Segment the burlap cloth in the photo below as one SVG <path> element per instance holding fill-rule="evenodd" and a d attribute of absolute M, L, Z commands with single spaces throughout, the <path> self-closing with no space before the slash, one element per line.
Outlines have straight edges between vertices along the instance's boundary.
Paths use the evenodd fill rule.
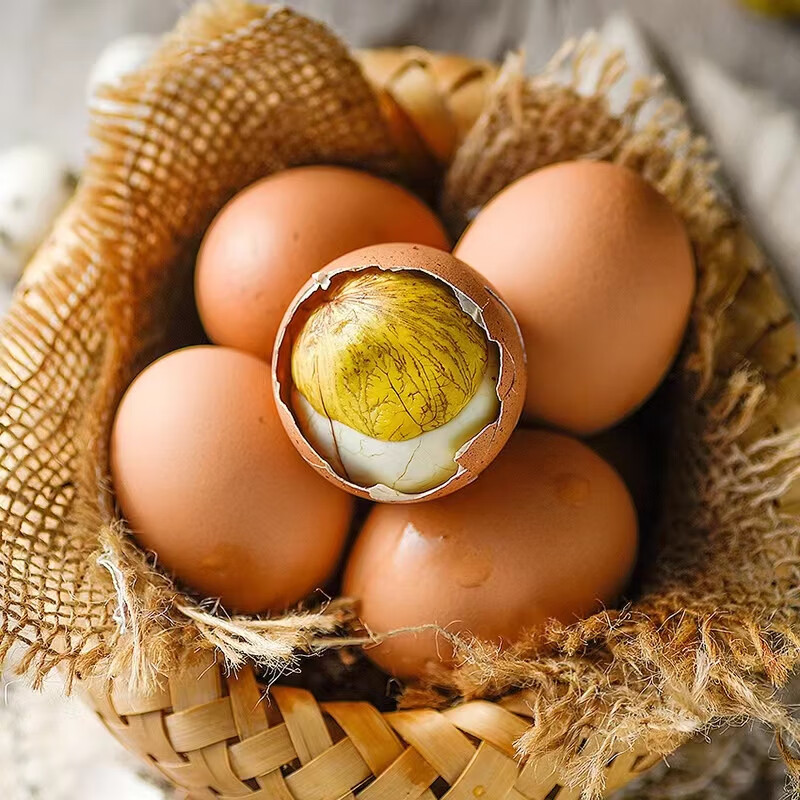
<path fill-rule="evenodd" d="M 183 303 L 199 238 L 216 211 L 235 192 L 267 172 L 305 163 L 346 163 L 420 185 L 420 165 L 396 146 L 374 95 L 344 46 L 319 25 L 287 10 L 259 8 L 229 0 L 193 9 L 148 68 L 106 93 L 93 115 L 94 150 L 74 201 L 33 263 L 0 330 L 0 656 L 14 643 L 26 647 L 22 668 L 39 680 L 59 664 L 70 678 L 94 673 L 145 688 L 195 648 L 217 648 L 233 667 L 249 659 L 273 677 L 302 651 L 324 647 L 353 620 L 348 604 L 337 601 L 279 619 L 234 618 L 181 592 L 129 541 L 115 510 L 106 461 L 109 426 L 118 397 L 138 369 L 156 354 L 186 338 Z M 508 61 L 481 115 L 440 182 L 441 209 L 455 234 L 490 196 L 516 177 L 550 162 L 581 157 L 609 159 L 636 169 L 668 196 L 687 224 L 698 256 L 699 286 L 688 340 L 666 389 L 671 429 L 662 519 L 646 550 L 636 602 L 567 627 L 553 624 L 544 645 L 526 641 L 502 655 L 475 642 L 459 642 L 463 664 L 438 687 L 411 687 L 405 703 L 441 703 L 458 696 L 497 696 L 516 688 L 528 689 L 537 720 L 519 746 L 534 757 L 558 749 L 574 782 L 599 790 L 603 767 L 616 748 L 642 739 L 653 752 L 668 753 L 689 735 L 727 721 L 755 718 L 792 737 L 798 732 L 774 690 L 787 680 L 800 655 L 797 596 L 797 481 L 800 465 L 795 325 L 763 258 L 714 189 L 714 166 L 671 104 L 642 110 L 654 87 L 639 81 L 621 115 L 610 114 L 605 94 L 625 69 L 618 57 L 605 62 L 590 93 L 576 92 L 587 44 L 561 56 L 572 66 L 572 82 L 559 82 L 553 70 L 527 80 L 515 58 Z M 588 729 L 598 732 L 597 749 L 580 752 Z"/>

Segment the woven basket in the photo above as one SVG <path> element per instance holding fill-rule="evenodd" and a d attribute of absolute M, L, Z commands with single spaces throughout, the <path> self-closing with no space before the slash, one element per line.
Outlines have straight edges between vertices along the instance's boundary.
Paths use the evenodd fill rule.
<path fill-rule="evenodd" d="M 318 703 L 308 690 L 277 686 L 265 689 L 249 666 L 230 676 L 210 656 L 172 676 L 158 693 L 132 697 L 123 683 L 81 683 L 82 694 L 111 733 L 124 745 L 197 800 L 226 800 L 243 797 L 265 800 L 334 800 L 354 796 L 362 800 L 431 800 L 446 790 L 448 800 L 577 800 L 581 791 L 566 787 L 557 767 L 558 757 L 520 763 L 514 744 L 530 725 L 531 710 L 523 692 L 498 702 L 473 701 L 442 711 L 422 709 L 383 713 L 367 702 Z M 363 51 L 358 56 L 395 136 L 411 162 L 430 169 L 428 158 L 445 165 L 481 110 L 498 69 L 492 63 L 410 48 Z M 661 759 L 635 747 L 609 760 L 605 778 L 607 793 L 624 785 Z M 591 736 L 584 747 L 592 748 Z"/>
<path fill-rule="evenodd" d="M 647 132 L 624 138 L 623 123 L 604 113 L 602 96 L 573 103 L 573 96 L 540 84 L 528 95 L 513 80 L 492 114 L 485 110 L 500 94 L 494 65 L 410 48 L 359 54 L 393 141 L 390 147 L 371 92 L 341 46 L 291 12 L 274 12 L 280 34 L 270 38 L 258 13 L 226 0 L 248 46 L 279 41 L 274 63 L 236 73 L 239 40 L 217 26 L 215 14 L 195 18 L 180 47 L 161 56 L 189 87 L 210 79 L 186 60 L 195 39 L 219 55 L 210 78 L 235 73 L 211 108 L 182 105 L 177 82 L 160 85 L 151 129 L 136 116 L 139 93 L 95 121 L 101 148 L 125 153 L 124 165 L 98 157 L 52 239 L 36 258 L 1 333 L 0 447 L 3 591 L 0 652 L 17 643 L 27 648 L 25 667 L 39 677 L 61 663 L 115 737 L 195 798 L 246 797 L 283 800 L 490 798 L 565 800 L 579 797 L 578 783 L 608 793 L 640 774 L 692 732 L 727 719 L 751 716 L 790 730 L 770 692 L 800 660 L 793 605 L 783 587 L 798 575 L 794 530 L 783 518 L 800 507 L 800 482 L 786 464 L 800 459 L 800 437 L 784 440 L 800 422 L 797 328 L 765 261 L 694 179 L 707 173 L 647 149 Z M 643 172 L 668 196 L 683 198 L 695 225 L 716 226 L 703 257 L 721 267 L 701 287 L 704 312 L 692 334 L 715 345 L 695 348 L 693 369 L 708 386 L 722 386 L 708 415 L 720 424 L 701 429 L 671 491 L 712 499 L 706 510 L 719 563 L 726 563 L 725 540 L 739 537 L 735 504 L 756 497 L 759 506 L 735 547 L 761 559 L 759 576 L 775 587 L 768 620 L 745 613 L 718 626 L 714 604 L 725 610 L 726 592 L 696 599 L 676 577 L 699 568 L 691 546 L 654 568 L 667 587 L 650 607 L 657 619 L 650 630 L 609 614 L 565 630 L 550 660 L 515 655 L 513 687 L 543 685 L 562 668 L 568 693 L 543 697 L 541 692 L 382 714 L 368 702 L 318 702 L 307 690 L 259 684 L 255 670 L 245 665 L 233 675 L 210 652 L 217 647 L 234 665 L 245 662 L 246 650 L 225 651 L 226 633 L 268 632 L 284 667 L 296 648 L 335 629 L 334 614 L 298 615 L 282 627 L 282 620 L 226 620 L 192 603 L 151 568 L 114 520 L 109 496 L 96 490 L 104 459 L 80 459 L 81 449 L 100 441 L 131 353 L 142 363 L 161 345 L 151 321 L 169 318 L 165 263 L 188 274 L 193 243 L 176 224 L 189 218 L 194 236 L 208 224 L 208 207 L 267 172 L 285 165 L 299 143 L 307 160 L 337 160 L 405 177 L 441 175 L 447 165 L 444 213 L 461 220 L 511 179 L 549 161 L 590 154 L 615 158 Z M 618 661 L 616 674 L 580 655 L 600 633 Z M 173 209 L 170 181 L 193 186 L 198 174 L 214 201 L 187 196 Z M 569 705 L 584 727 L 542 726 L 550 708 Z M 300 85 L 315 102 L 280 105 L 291 124 L 287 138 L 270 105 L 294 96 Z M 555 117 L 568 144 L 570 130 L 604 150 L 563 148 L 548 123 Z M 592 728 L 609 696 L 627 727 Z M 160 688 L 132 694 L 126 671 L 133 664 Z M 211 134 L 240 148 L 235 164 L 219 146 L 211 164 L 204 154 Z M 180 175 L 174 172 L 169 137 L 185 143 Z M 330 75 L 356 93 L 346 104 L 327 84 Z M 693 138 L 676 130 L 694 163 L 704 159 Z M 257 105 L 272 127 L 251 125 L 247 103 Z M 116 336 L 105 340 L 98 306 L 113 320 Z M 659 684 L 635 669 L 657 663 Z M 637 702 L 655 705 L 661 715 L 651 722 Z M 139 230 L 150 233 L 161 249 L 153 256 Z M 714 475 L 699 488 L 694 473 L 705 475 L 710 460 Z M 265 80 L 280 84 L 285 95 L 261 90 Z M 298 31 L 308 44 L 302 53 L 291 47 Z M 549 742 L 531 741 L 531 720 Z M 114 304 L 132 285 L 135 302 Z M 140 328 L 151 338 L 130 346 Z M 689 199 L 677 189 L 685 178 L 691 190 Z M 132 89 L 150 91 L 145 75 Z M 84 505 L 72 506 L 78 484 Z M 475 158 L 489 143 L 491 159 Z M 98 373 L 108 393 L 95 391 Z M 194 656 L 182 661 L 186 640 Z"/>
<path fill-rule="evenodd" d="M 555 757 L 519 764 L 514 744 L 530 725 L 528 703 L 524 693 L 510 696 L 500 702 L 472 701 L 441 711 L 421 709 L 383 713 L 367 702 L 318 703 L 307 690 L 276 686 L 266 691 L 248 667 L 227 678 L 211 659 L 199 659 L 169 680 L 162 690 L 145 697 L 131 697 L 119 681 L 110 692 L 101 686 L 83 682 L 84 697 L 108 729 L 127 749 L 141 757 L 196 800 L 232 800 L 237 797 L 258 800 L 335 800 L 355 797 L 361 800 L 432 800 L 443 793 L 450 800 L 578 800 L 581 791 L 563 786 Z M 606 792 L 613 791 L 640 775 L 660 759 L 635 748 L 615 756 L 606 769 Z M 594 746 L 590 736 L 584 747 Z"/>

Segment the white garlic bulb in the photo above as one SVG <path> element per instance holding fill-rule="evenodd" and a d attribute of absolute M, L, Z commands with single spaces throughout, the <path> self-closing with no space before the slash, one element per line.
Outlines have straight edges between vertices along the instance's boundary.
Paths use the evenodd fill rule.
<path fill-rule="evenodd" d="M 75 179 L 63 161 L 56 154 L 41 146 L 31 144 L 16 147 L 0 153 L 0 281 L 10 284 L 18 280 L 27 262 L 48 234 L 56 218 L 71 197 L 75 186 Z"/>
<path fill-rule="evenodd" d="M 118 85 L 122 78 L 143 66 L 156 50 L 160 43 L 160 37 L 146 34 L 135 34 L 114 40 L 103 50 L 91 70 L 87 87 L 87 94 L 90 100 L 98 88 L 103 85 Z"/>

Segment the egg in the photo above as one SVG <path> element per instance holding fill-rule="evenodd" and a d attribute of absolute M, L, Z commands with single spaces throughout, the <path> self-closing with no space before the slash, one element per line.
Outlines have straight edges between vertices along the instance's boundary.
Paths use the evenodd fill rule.
<path fill-rule="evenodd" d="M 506 647 L 527 631 L 535 635 L 550 617 L 568 623 L 596 612 L 603 604 L 614 603 L 626 585 L 634 565 L 637 548 L 637 517 L 629 494 L 618 474 L 588 447 L 573 438 L 550 432 L 519 429 L 492 465 L 472 484 L 455 495 L 417 505 L 382 505 L 374 507 L 367 518 L 347 562 L 343 585 L 344 595 L 355 599 L 362 622 L 376 637 L 405 628 L 433 625 Z M 452 662 L 452 649 L 447 640 L 431 629 L 399 633 L 364 651 L 382 668 L 402 679 L 418 678 Z"/>
<path fill-rule="evenodd" d="M 196 266 L 196 295 L 202 321 L 212 342 L 242 349 L 269 360 L 280 322 L 291 300 L 311 275 L 334 259 L 360 247 L 384 242 L 405 241 L 449 249 L 449 242 L 440 222 L 424 203 L 400 186 L 363 172 L 336 166 L 309 166 L 281 171 L 245 189 L 223 208 L 205 236 Z"/>
<path fill-rule="evenodd" d="M 198 346 L 170 353 L 146 368 L 129 387 L 117 410 L 111 437 L 111 469 L 116 498 L 133 535 L 142 547 L 156 554 L 158 564 L 203 597 L 220 598 L 227 610 L 248 613 L 284 610 L 323 585 L 335 568 L 342 552 L 353 509 L 353 499 L 320 478 L 304 463 L 284 434 L 271 396 L 269 366 L 252 355 L 222 347 Z"/>
<path fill-rule="evenodd" d="M 312 278 L 293 300 L 280 327 L 273 359 L 273 386 L 281 421 L 303 457 L 332 483 L 356 495 L 384 502 L 414 502 L 450 493 L 474 480 L 500 451 L 520 417 L 525 388 L 525 357 L 520 331 L 506 305 L 475 271 L 442 250 L 402 242 L 363 248 L 335 260 Z"/>
<path fill-rule="evenodd" d="M 689 317 L 695 286 L 693 255 L 686 229 L 666 199 L 632 170 L 608 163 L 583 161 L 551 165 L 519 179 L 490 200 L 467 229 L 453 252 L 482 273 L 507 299 L 520 324 L 528 356 L 529 379 L 524 411 L 527 420 L 544 422 L 582 435 L 608 428 L 639 406 L 661 382 L 680 346 Z"/>

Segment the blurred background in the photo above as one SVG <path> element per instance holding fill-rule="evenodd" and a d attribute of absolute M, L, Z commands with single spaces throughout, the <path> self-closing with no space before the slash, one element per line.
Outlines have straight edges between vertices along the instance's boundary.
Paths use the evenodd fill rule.
<path fill-rule="evenodd" d="M 595 27 L 613 46 L 624 48 L 634 73 L 665 73 L 665 92 L 688 104 L 695 126 L 707 133 L 721 162 L 723 191 L 728 192 L 781 272 L 787 291 L 800 303 L 800 0 L 402 0 L 294 0 L 288 4 L 330 23 L 350 44 L 360 47 L 410 44 L 497 60 L 509 49 L 525 48 L 529 72 L 541 67 L 565 39 Z M 9 148 L 36 143 L 45 147 L 33 158 L 42 191 L 50 187 L 64 196 L 53 203 L 54 214 L 72 190 L 68 172 L 79 174 L 88 144 L 86 133 L 90 75 L 101 53 L 111 45 L 116 66 L 132 63 L 156 41 L 143 37 L 119 46 L 112 42 L 136 34 L 162 35 L 191 4 L 190 0 L 0 0 L 0 234 L 17 233 L 2 216 L 19 200 L 12 181 L 21 175 L 20 159 L 3 159 Z M 174 796 L 118 747 L 102 730 L 98 721 L 78 702 L 64 699 L 57 678 L 49 682 L 44 695 L 35 694 L 10 673 L 0 680 L 0 799 L 5 800 L 157 800 Z M 670 759 L 671 771 L 658 770 L 642 784 L 626 791 L 625 800 L 681 798 L 685 800 L 776 800 L 784 795 L 784 771 L 769 750 L 770 734 L 759 730 L 736 729 L 682 749 Z M 20 248 L 6 235 L 7 253 L 0 235 L 0 314 L 8 301 L 29 245 L 34 246 L 46 220 L 19 220 Z M 94 80 L 110 78 L 109 56 Z"/>
<path fill-rule="evenodd" d="M 800 110 L 800 25 L 753 11 L 741 0 L 402 0 L 295 0 L 289 4 L 325 20 L 356 46 L 408 44 L 496 59 L 509 49 L 524 46 L 532 69 L 542 65 L 564 38 L 600 25 L 609 14 L 624 10 L 641 25 L 669 67 L 678 73 L 690 54 L 707 58 L 741 82 L 767 88 L 788 105 Z M 0 149 L 32 137 L 59 149 L 76 165 L 84 149 L 86 79 L 97 56 L 109 41 L 130 33 L 160 33 L 171 27 L 179 14 L 191 5 L 190 0 L 0 0 Z M 798 4 L 798 0 L 750 0 L 758 6 L 777 8 Z"/>

